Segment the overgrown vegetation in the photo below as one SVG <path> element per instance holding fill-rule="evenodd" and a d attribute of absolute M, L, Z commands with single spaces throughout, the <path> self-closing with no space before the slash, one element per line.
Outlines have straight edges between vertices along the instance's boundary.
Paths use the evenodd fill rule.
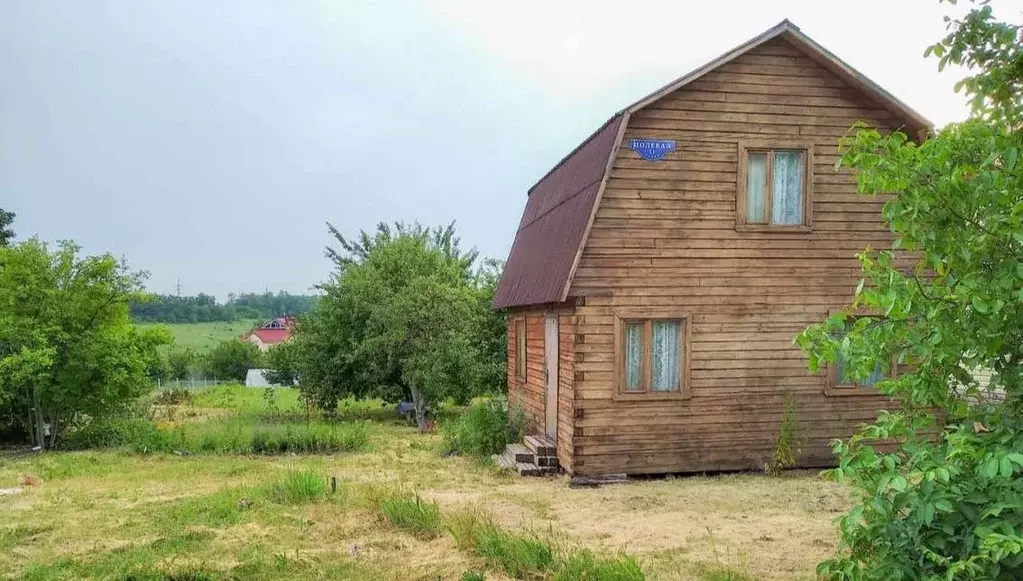
<path fill-rule="evenodd" d="M 381 223 L 373 234 L 361 232 L 357 240 L 349 239 L 330 226 L 340 248 L 327 250 L 336 267 L 329 280 L 321 286 L 324 296 L 296 329 L 293 349 L 272 361 L 275 373 L 301 378 L 301 387 L 324 413 L 332 413 L 344 397 L 380 397 L 390 401 L 410 400 L 415 403 L 417 423 L 422 431 L 430 428 L 432 407 L 448 397 L 465 403 L 475 395 L 498 390 L 503 383 L 505 348 L 503 318 L 489 310 L 500 268 L 491 261 L 477 267 L 477 252 L 461 250 L 453 226 L 434 229 L 399 223 L 393 226 Z"/>
<path fill-rule="evenodd" d="M 65 241 L 54 250 L 36 238 L 13 246 L 0 247 L 0 433 L 15 441 L 29 440 L 45 449 L 55 447 L 68 429 L 87 422 L 122 415 L 132 403 L 152 388 L 148 378 L 160 359 L 157 347 L 169 343 L 169 337 L 163 330 L 138 330 L 133 326 L 126 307 L 129 300 L 142 300 L 143 273 L 131 272 L 124 263 L 110 255 L 82 257 L 78 246 Z"/>
<path fill-rule="evenodd" d="M 319 500 L 327 496 L 329 490 L 326 478 L 321 474 L 307 470 L 291 471 L 283 478 L 267 485 L 260 489 L 261 495 L 273 502 L 281 504 L 295 504 Z"/>
<path fill-rule="evenodd" d="M 477 508 L 470 508 L 452 515 L 446 520 L 447 529 L 459 548 L 482 557 L 489 566 L 500 569 L 515 579 L 551 579 L 557 581 L 642 581 L 645 576 L 637 561 L 631 556 L 619 554 L 597 556 L 592 551 L 572 549 L 556 551 L 550 542 L 538 535 L 518 533 L 506 530 L 496 524 L 492 518 Z"/>
<path fill-rule="evenodd" d="M 390 491 L 383 491 L 375 494 L 375 501 L 378 511 L 390 524 L 424 538 L 433 538 L 439 535 L 441 531 L 441 522 L 439 506 L 434 502 L 424 500 L 418 494 Z"/>
<path fill-rule="evenodd" d="M 939 66 L 964 65 L 971 74 L 956 84 L 970 99 L 973 114 L 967 121 L 949 125 L 919 144 L 900 132 L 887 135 L 866 128 L 845 142 L 841 164 L 856 169 L 860 193 L 894 195 L 884 204 L 883 215 L 896 237 L 893 250 L 865 251 L 860 256 L 864 274 L 850 309 L 804 331 L 798 342 L 809 353 L 811 370 L 842 355 L 854 380 L 866 377 L 879 363 L 885 370 L 893 360 L 901 365 L 899 374 L 877 384 L 901 405 L 846 442 L 835 443 L 841 465 L 829 474 L 851 484 L 859 502 L 840 522 L 842 541 L 840 554 L 818 567 L 821 576 L 836 580 L 1023 579 L 1023 317 L 1023 159 L 1023 46 L 1020 26 L 997 20 L 989 4 L 979 2 L 963 19 L 948 19 L 948 35 L 926 51 L 938 58 Z M 869 444 L 880 437 L 902 442 L 893 453 L 880 452 Z M 979 369 L 993 370 L 990 385 L 980 385 L 972 372 Z M 852 318 L 862 309 L 874 315 Z"/>
<path fill-rule="evenodd" d="M 264 422 L 256 417 L 235 417 L 202 421 L 183 422 L 173 426 L 162 427 L 152 420 L 142 418 L 98 420 L 71 434 L 66 447 L 73 449 L 118 448 L 137 453 L 166 453 L 263 454 L 267 455 L 353 452 L 365 449 L 369 440 L 370 424 L 363 422 L 336 424 L 318 421 L 307 423 L 276 423 Z"/>
<path fill-rule="evenodd" d="M 766 472 L 773 475 L 779 474 L 783 471 L 796 465 L 798 458 L 801 453 L 801 444 L 799 435 L 797 431 L 797 408 L 794 396 L 791 392 L 786 392 L 784 399 L 782 419 L 774 443 L 773 457 L 766 467 Z"/>
<path fill-rule="evenodd" d="M 506 397 L 500 396 L 473 402 L 464 414 L 455 421 L 443 425 L 443 431 L 447 448 L 454 452 L 482 457 L 500 453 L 507 444 L 520 441 L 524 432 L 525 419 L 521 408 L 510 406 Z"/>
<path fill-rule="evenodd" d="M 476 509 L 468 509 L 449 518 L 448 529 L 459 548 L 479 555 L 491 566 L 502 570 L 514 578 L 525 579 L 537 579 L 545 577 L 555 566 L 555 553 L 549 543 L 535 536 L 509 532 L 497 526 L 489 516 Z"/>

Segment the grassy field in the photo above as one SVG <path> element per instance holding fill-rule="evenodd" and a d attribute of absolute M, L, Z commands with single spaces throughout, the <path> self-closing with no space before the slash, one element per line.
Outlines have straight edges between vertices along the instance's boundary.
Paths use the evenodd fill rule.
<path fill-rule="evenodd" d="M 192 323 L 162 324 L 169 329 L 175 341 L 175 346 L 189 348 L 199 351 L 208 351 L 223 341 L 238 338 L 246 332 L 261 322 L 250 319 L 232 322 L 214 322 Z M 139 328 L 156 325 L 155 323 L 138 323 Z"/>
<path fill-rule="evenodd" d="M 443 456 L 438 435 L 421 435 L 395 418 L 393 409 L 376 402 L 350 402 L 342 407 L 342 420 L 331 428 L 364 435 L 336 453 L 309 455 L 234 454 L 210 449 L 145 454 L 125 448 L 0 458 L 0 488 L 17 487 L 21 475 L 37 476 L 42 482 L 0 500 L 0 577 L 35 580 L 95 578 L 114 579 L 481 579 L 466 572 L 484 573 L 486 579 L 584 579 L 574 572 L 593 561 L 618 555 L 632 555 L 648 579 L 727 581 L 813 579 L 815 563 L 831 554 L 838 538 L 831 521 L 849 506 L 846 490 L 806 472 L 776 477 L 745 475 L 646 480 L 596 489 L 569 489 L 567 478 L 521 478 L 470 458 Z M 157 425 L 165 431 L 183 430 L 217 440 L 223 422 L 238 423 L 242 442 L 263 424 L 298 433 L 305 415 L 292 390 L 280 390 L 268 406 L 261 391 L 235 387 L 203 391 L 188 403 L 156 407 Z"/>

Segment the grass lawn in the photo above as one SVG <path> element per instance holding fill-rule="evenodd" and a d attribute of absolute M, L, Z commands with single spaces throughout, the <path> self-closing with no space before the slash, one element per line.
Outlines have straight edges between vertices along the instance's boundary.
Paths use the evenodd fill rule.
<path fill-rule="evenodd" d="M 161 324 L 168 328 L 175 341 L 175 346 L 189 348 L 202 352 L 210 350 L 218 344 L 228 339 L 236 339 L 261 322 L 249 319 L 231 322 L 213 322 Z M 140 327 L 152 327 L 157 323 L 136 323 Z"/>
<path fill-rule="evenodd" d="M 596 489 L 569 489 L 567 478 L 521 478 L 468 458 L 441 456 L 439 435 L 421 435 L 393 417 L 393 409 L 372 401 L 346 404 L 338 430 L 364 425 L 365 441 L 351 451 L 312 455 L 247 455 L 207 452 L 140 454 L 122 450 L 66 452 L 0 458 L 0 488 L 16 487 L 21 473 L 39 477 L 43 482 L 0 500 L 0 577 L 14 579 L 460 579 L 468 571 L 482 571 L 488 580 L 513 579 L 498 542 L 471 550 L 464 543 L 465 514 L 486 514 L 500 530 L 539 541 L 559 554 L 603 557 L 622 553 L 634 556 L 648 579 L 723 581 L 814 579 L 815 563 L 831 554 L 838 539 L 831 521 L 850 506 L 846 489 L 805 472 L 776 477 L 745 475 L 648 480 Z M 305 417 L 292 390 L 279 390 L 274 415 L 267 419 L 261 390 L 232 387 L 201 392 L 190 403 L 158 408 L 158 425 L 167 430 L 184 429 L 199 432 L 219 422 L 263 422 L 298 430 Z M 552 578 L 551 574 L 522 573 L 519 578 Z"/>

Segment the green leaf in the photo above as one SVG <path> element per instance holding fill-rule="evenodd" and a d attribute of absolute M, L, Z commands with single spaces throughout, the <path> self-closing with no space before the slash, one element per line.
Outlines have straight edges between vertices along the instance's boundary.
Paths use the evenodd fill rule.
<path fill-rule="evenodd" d="M 997 475 L 999 468 L 999 464 L 998 460 L 994 458 L 990 458 L 981 466 L 980 471 L 982 476 L 989 479 L 993 478 Z"/>
<path fill-rule="evenodd" d="M 986 314 L 988 311 L 988 305 L 978 296 L 974 295 L 971 299 L 971 302 L 974 309 L 981 314 Z"/>
<path fill-rule="evenodd" d="M 1009 478 L 1012 476 L 1013 470 L 1012 462 L 1006 457 L 1002 457 L 999 462 L 999 474 L 1004 478 Z"/>
<path fill-rule="evenodd" d="M 891 479 L 890 486 L 892 489 L 898 492 L 902 492 L 906 490 L 907 486 L 907 482 L 905 478 L 900 475 L 896 475 Z"/>

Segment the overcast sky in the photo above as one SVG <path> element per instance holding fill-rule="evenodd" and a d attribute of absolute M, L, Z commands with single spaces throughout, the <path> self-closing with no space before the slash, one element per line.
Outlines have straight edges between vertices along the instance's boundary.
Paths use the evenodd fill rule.
<path fill-rule="evenodd" d="M 90 253 L 111 252 L 152 273 L 150 288 L 172 293 L 179 277 L 183 294 L 269 290 L 305 291 L 328 274 L 326 220 L 348 234 L 394 218 L 436 225 L 456 220 L 464 245 L 505 259 L 530 185 L 611 114 L 654 89 L 787 18 L 814 39 L 939 125 L 965 117 L 963 99 L 951 91 L 956 75 L 938 75 L 935 61 L 922 59 L 923 48 L 941 36 L 948 7 L 933 0 L 867 0 L 833 5 L 825 1 L 603 2 L 490 2 L 164 1 L 0 0 L 0 207 L 17 212 L 18 238 L 75 239 Z M 1023 1 L 995 3 L 1003 17 L 1019 22 Z"/>

